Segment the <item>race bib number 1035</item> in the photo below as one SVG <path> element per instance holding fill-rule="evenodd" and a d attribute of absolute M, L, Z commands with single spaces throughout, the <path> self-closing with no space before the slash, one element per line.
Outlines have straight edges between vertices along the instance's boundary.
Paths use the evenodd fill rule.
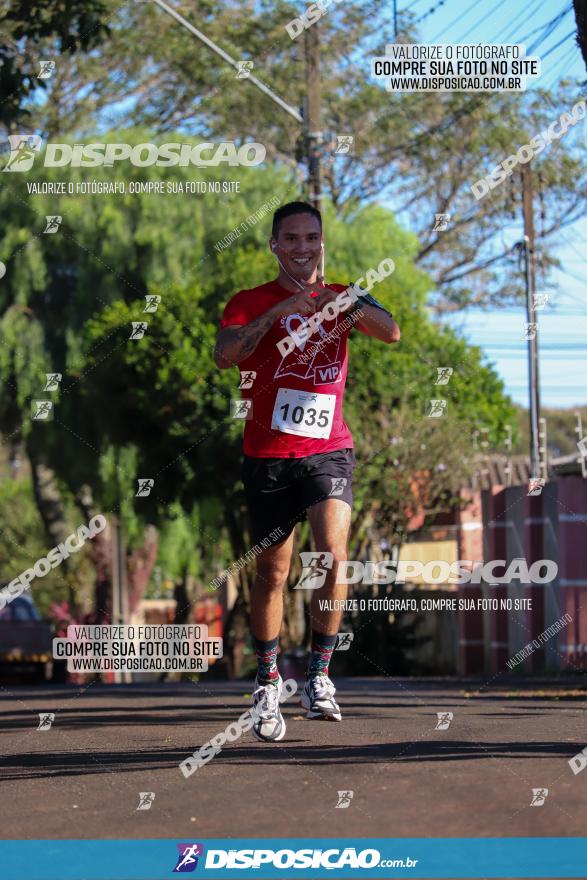
<path fill-rule="evenodd" d="M 335 395 L 323 394 L 284 388 L 280 388 L 277 395 L 272 418 L 271 428 L 286 433 L 315 438 L 329 439 L 332 428 L 336 399 Z"/>

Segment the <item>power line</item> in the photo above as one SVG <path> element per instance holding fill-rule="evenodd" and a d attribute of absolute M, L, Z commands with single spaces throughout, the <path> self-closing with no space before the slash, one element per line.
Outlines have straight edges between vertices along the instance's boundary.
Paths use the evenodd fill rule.
<path fill-rule="evenodd" d="M 414 24 L 417 24 L 424 20 L 431 15 L 438 9 L 445 4 L 446 0 L 439 0 L 435 5 L 431 7 L 428 11 L 415 20 Z"/>
<path fill-rule="evenodd" d="M 492 42 L 496 43 L 503 33 L 505 33 L 517 19 L 521 18 L 527 10 L 534 6 L 535 0 L 531 0 L 522 9 L 514 19 L 507 22 L 507 24 L 493 37 Z M 539 4 L 538 9 L 533 9 L 531 13 L 527 17 L 520 25 L 516 24 L 514 32 L 525 23 L 528 18 L 533 17 L 543 4 L 543 2 Z M 507 42 L 510 38 L 509 34 L 505 41 Z"/>
<path fill-rule="evenodd" d="M 566 40 L 571 36 L 575 35 L 576 31 L 574 30 L 566 35 L 557 43 L 541 56 L 542 59 L 546 58 L 550 54 L 554 51 Z"/>
<path fill-rule="evenodd" d="M 559 13 L 552 19 L 550 21 L 540 25 L 535 28 L 519 40 L 521 43 L 525 43 L 526 40 L 531 36 L 541 30 L 553 21 L 566 10 L 568 10 L 569 6 L 565 6 L 561 12 Z"/>
<path fill-rule="evenodd" d="M 451 28 L 455 24 L 462 20 L 468 13 L 478 5 L 478 0 L 473 0 L 473 2 L 466 10 L 459 13 L 455 19 L 454 19 L 446 26 L 434 37 L 429 41 L 433 44 Z"/>
<path fill-rule="evenodd" d="M 539 47 L 542 42 L 550 36 L 570 11 L 571 11 L 572 7 L 570 4 L 566 9 L 544 26 L 545 32 L 544 34 L 536 39 L 527 50 L 527 54 L 530 55 Z"/>
<path fill-rule="evenodd" d="M 478 27 L 478 21 L 476 21 L 466 32 L 455 40 L 456 43 L 460 43 L 464 41 L 469 35 L 473 31 Z M 496 5 L 492 9 L 486 17 L 485 21 L 492 15 L 506 2 L 509 0 L 502 0 Z"/>

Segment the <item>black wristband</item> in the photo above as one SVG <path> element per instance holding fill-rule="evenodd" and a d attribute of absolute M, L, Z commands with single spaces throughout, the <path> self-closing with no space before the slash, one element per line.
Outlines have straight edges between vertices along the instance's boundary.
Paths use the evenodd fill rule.
<path fill-rule="evenodd" d="M 358 299 L 351 307 L 351 308 L 344 313 L 344 317 L 346 318 L 354 314 L 361 309 L 362 304 Z"/>

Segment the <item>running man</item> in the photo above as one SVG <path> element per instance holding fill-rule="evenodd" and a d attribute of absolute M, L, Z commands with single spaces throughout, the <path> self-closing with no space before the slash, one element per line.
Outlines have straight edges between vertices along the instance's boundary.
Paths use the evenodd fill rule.
<path fill-rule="evenodd" d="M 275 213 L 269 246 L 280 264 L 277 279 L 234 295 L 224 309 L 214 360 L 221 370 L 237 365 L 247 378 L 241 395 L 253 403 L 244 430 L 243 480 L 251 522 L 253 546 L 273 533 L 272 544 L 257 555 L 255 580 L 251 600 L 251 625 L 258 667 L 253 697 L 255 720 L 252 731 L 259 740 L 274 742 L 284 738 L 286 727 L 278 705 L 282 682 L 277 666 L 278 642 L 283 616 L 283 591 L 290 571 L 294 526 L 307 516 L 318 553 L 332 553 L 332 567 L 327 570 L 323 586 L 311 596 L 312 640 L 307 679 L 300 698 L 309 718 L 341 721 L 341 712 L 335 700 L 335 687 L 329 677 L 329 665 L 343 612 L 320 609 L 318 599 L 345 600 L 348 586 L 336 581 L 337 564 L 346 560 L 352 501 L 352 472 L 355 465 L 352 436 L 343 418 L 342 405 L 347 373 L 347 340 L 351 327 L 386 343 L 398 342 L 401 334 L 391 315 L 368 294 L 355 301 L 349 295 L 339 296 L 346 286 L 339 284 L 325 286 L 317 273 L 324 245 L 320 212 L 305 202 L 293 202 L 280 207 Z M 311 334 L 306 325 L 314 314 L 314 326 Z M 339 602 L 330 602 L 325 607 L 340 607 Z"/>

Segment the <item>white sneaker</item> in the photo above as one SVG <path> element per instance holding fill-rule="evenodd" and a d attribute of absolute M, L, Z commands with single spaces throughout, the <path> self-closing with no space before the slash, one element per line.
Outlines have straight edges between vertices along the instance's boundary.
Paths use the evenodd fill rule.
<path fill-rule="evenodd" d="M 259 740 L 267 742 L 277 742 L 284 738 L 286 731 L 286 725 L 279 706 L 283 682 L 280 675 L 275 684 L 260 684 L 256 677 L 253 695 L 253 706 L 251 711 L 254 721 L 251 729 L 255 737 Z"/>
<path fill-rule="evenodd" d="M 309 678 L 304 685 L 301 696 L 301 706 L 307 710 L 306 719 L 319 719 L 333 721 L 341 721 L 342 717 L 339 707 L 334 698 L 336 691 L 335 686 L 327 675 L 317 675 Z"/>

